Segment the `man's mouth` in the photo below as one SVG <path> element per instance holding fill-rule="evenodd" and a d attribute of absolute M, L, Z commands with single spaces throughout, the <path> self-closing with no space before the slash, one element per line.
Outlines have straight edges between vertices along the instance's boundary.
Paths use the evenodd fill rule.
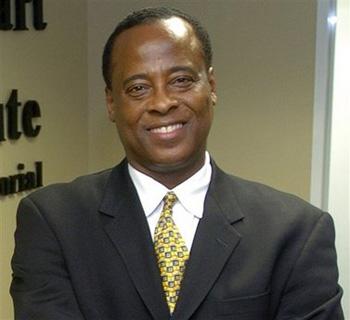
<path fill-rule="evenodd" d="M 150 130 L 151 132 L 156 133 L 170 133 L 174 131 L 183 127 L 183 125 L 182 123 L 178 123 L 176 124 L 175 124 L 164 126 L 159 127 L 151 129 Z"/>

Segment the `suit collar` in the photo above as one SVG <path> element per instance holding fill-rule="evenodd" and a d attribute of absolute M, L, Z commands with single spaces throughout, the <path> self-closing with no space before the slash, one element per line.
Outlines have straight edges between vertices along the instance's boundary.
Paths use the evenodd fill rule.
<path fill-rule="evenodd" d="M 232 183 L 229 176 L 222 172 L 212 161 L 213 174 L 205 202 L 205 207 L 203 217 L 199 224 L 191 251 L 190 259 L 186 268 L 184 279 L 181 288 L 179 299 L 172 319 L 177 320 L 189 319 L 205 298 L 222 271 L 227 260 L 233 256 L 234 252 L 240 241 L 241 235 L 236 231 L 232 225 L 244 218 L 243 212 L 241 210 L 231 187 Z"/>
<path fill-rule="evenodd" d="M 140 202 L 127 170 L 127 162 L 124 160 L 121 164 L 114 168 L 106 185 L 106 189 L 104 197 L 100 207 L 100 211 L 105 217 L 105 230 L 121 256 L 126 266 L 130 276 L 137 290 L 154 319 L 161 320 L 169 318 L 169 313 L 162 287 L 159 272 L 153 247 L 153 243 L 147 222 Z"/>
<path fill-rule="evenodd" d="M 233 224 L 243 219 L 244 216 L 235 195 L 230 177 L 219 169 L 212 160 L 213 171 L 211 183 L 205 200 L 204 213 L 197 229 L 179 298 L 175 311 L 171 319 L 178 320 L 189 319 L 205 298 L 219 276 L 226 262 L 233 254 L 240 241 L 241 235 L 234 229 Z M 100 208 L 106 219 L 105 230 L 121 255 L 137 290 L 154 319 L 162 320 L 170 318 L 163 292 L 152 240 L 148 225 L 135 189 L 128 173 L 126 160 L 112 170 Z"/>
<path fill-rule="evenodd" d="M 169 189 L 162 184 L 151 177 L 137 170 L 128 163 L 128 171 L 137 191 L 139 197 L 147 218 L 155 211 L 163 199 L 165 194 L 170 191 L 173 191 L 184 208 L 191 214 L 199 219 L 202 218 L 204 205 L 204 199 L 208 189 L 210 181 L 211 181 L 212 167 L 210 163 L 210 157 L 208 152 L 206 152 L 204 165 L 195 173 L 189 178 L 172 189 Z"/>
<path fill-rule="evenodd" d="M 127 161 L 125 158 L 121 163 L 112 170 L 110 177 L 106 185 L 104 197 L 101 203 L 100 210 L 101 212 L 111 216 L 115 216 L 119 212 L 118 209 L 128 202 L 131 195 L 137 203 L 139 201 L 136 190 L 130 178 L 127 167 Z M 232 178 L 221 170 L 215 163 L 213 159 L 211 159 L 212 171 L 212 176 L 207 195 L 210 195 L 214 200 L 220 210 L 231 224 L 245 217 L 242 211 L 236 198 L 235 192 L 232 186 Z"/>
<path fill-rule="evenodd" d="M 213 167 L 212 179 L 209 187 L 208 194 L 213 198 L 221 212 L 226 218 L 230 224 L 232 224 L 244 218 L 244 214 L 241 208 L 236 196 L 236 192 L 234 189 L 234 180 L 235 178 L 227 174 L 218 167 L 215 163 L 213 159 L 211 159 L 212 169 Z"/>

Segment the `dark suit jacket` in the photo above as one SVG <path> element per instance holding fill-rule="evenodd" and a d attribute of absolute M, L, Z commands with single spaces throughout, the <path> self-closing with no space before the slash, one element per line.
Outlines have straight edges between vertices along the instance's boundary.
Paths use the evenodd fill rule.
<path fill-rule="evenodd" d="M 22 201 L 19 207 L 16 235 L 16 247 L 12 263 L 14 274 L 11 291 L 14 300 L 16 319 L 53 320 L 87 320 L 170 319 L 162 288 L 151 236 L 141 204 L 127 170 L 126 160 L 111 170 L 79 178 L 71 183 L 54 185 L 35 192 Z M 333 223 L 329 215 L 293 196 L 279 192 L 268 187 L 227 175 L 213 164 L 213 175 L 205 202 L 204 215 L 199 224 L 195 237 L 176 309 L 171 319 L 176 320 L 195 319 L 211 320 L 228 319 L 251 320 L 277 319 L 282 320 L 293 319 L 334 320 L 343 319 L 340 303 L 341 290 L 337 283 L 338 274 L 336 260 Z"/>

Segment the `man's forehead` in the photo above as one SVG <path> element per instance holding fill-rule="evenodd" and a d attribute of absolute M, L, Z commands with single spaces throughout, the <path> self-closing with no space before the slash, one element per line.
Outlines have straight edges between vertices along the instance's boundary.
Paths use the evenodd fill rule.
<path fill-rule="evenodd" d="M 173 17 L 153 20 L 142 23 L 125 30 L 115 39 L 114 44 L 114 48 L 119 46 L 119 45 L 123 46 L 129 43 L 132 44 L 137 39 L 143 40 L 144 42 L 149 41 L 154 41 L 155 39 L 169 36 L 175 40 L 184 41 L 191 38 L 192 42 L 199 42 L 192 27 L 188 22 L 181 18 L 174 16 Z"/>
<path fill-rule="evenodd" d="M 204 53 L 201 44 L 196 36 L 192 26 L 186 21 L 180 18 L 172 17 L 172 18 L 153 21 L 152 23 L 144 23 L 130 28 L 121 33 L 114 43 L 113 52 L 111 58 L 111 66 L 112 76 L 118 74 L 118 78 L 128 70 L 127 74 L 137 72 L 141 65 L 146 66 L 149 70 L 152 66 L 155 68 L 161 60 L 164 68 L 166 66 L 170 67 L 177 64 L 185 65 L 195 63 L 204 63 Z M 114 73 L 117 68 L 118 72 Z"/>
<path fill-rule="evenodd" d="M 182 19 L 178 17 L 170 17 L 172 18 L 162 20 L 161 22 L 169 33 L 173 33 L 174 37 L 181 38 L 188 36 L 190 32 L 193 32 L 192 27 L 189 23 Z"/>

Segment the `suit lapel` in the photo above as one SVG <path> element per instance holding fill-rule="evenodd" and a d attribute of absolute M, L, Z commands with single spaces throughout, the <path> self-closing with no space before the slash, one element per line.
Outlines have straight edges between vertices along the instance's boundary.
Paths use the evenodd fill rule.
<path fill-rule="evenodd" d="M 145 216 L 136 191 L 128 174 L 126 160 L 113 170 L 107 185 L 104 199 L 100 208 L 101 213 L 110 216 L 105 226 L 105 230 L 121 255 L 136 288 L 153 317 L 155 319 L 163 320 L 169 318 L 169 311 L 165 300 L 153 247 L 153 243 Z"/>
<path fill-rule="evenodd" d="M 186 273 L 183 281 L 179 298 L 175 311 L 171 319 L 176 320 L 182 320 L 189 319 L 205 298 L 221 272 L 226 262 L 232 255 L 241 237 L 232 225 L 244 217 L 234 196 L 228 176 L 213 164 L 213 174 L 205 202 L 203 217 L 199 224 L 191 251 L 191 256 L 186 269 Z M 151 237 L 146 219 L 136 191 L 128 174 L 126 160 L 121 165 L 117 166 L 112 172 L 106 187 L 105 195 L 100 208 L 101 213 L 105 215 L 108 221 L 105 225 L 105 230 L 121 255 L 136 288 L 154 319 L 162 320 L 169 319 L 169 311 L 165 300 Z"/>
<path fill-rule="evenodd" d="M 190 259 L 186 268 L 185 276 L 182 284 L 179 299 L 172 319 L 189 319 L 206 296 L 220 274 L 228 258 L 232 256 L 234 250 L 241 238 L 232 226 L 233 223 L 242 219 L 243 215 L 235 199 L 233 192 L 230 192 L 230 184 L 227 180 L 227 175 L 222 172 L 213 163 L 213 175 L 211 184 L 206 197 L 203 217 L 199 224 L 191 251 Z"/>

